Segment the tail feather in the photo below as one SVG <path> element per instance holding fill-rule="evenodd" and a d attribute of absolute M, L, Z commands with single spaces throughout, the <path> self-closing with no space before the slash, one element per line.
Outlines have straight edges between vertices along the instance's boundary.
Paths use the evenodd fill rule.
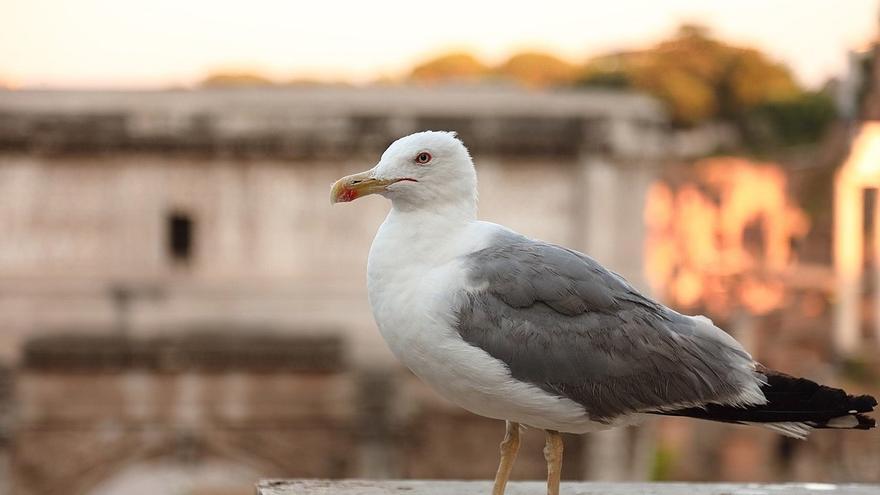
<path fill-rule="evenodd" d="M 768 423 L 761 423 L 747 422 L 746 424 L 762 427 L 783 435 L 799 439 L 805 439 L 809 434 L 813 428 L 806 424 L 801 422 Z"/>
<path fill-rule="evenodd" d="M 769 428 L 786 435 L 802 439 L 814 428 L 853 429 L 866 430 L 875 427 L 874 419 L 864 414 L 873 411 L 878 402 L 874 397 L 867 395 L 853 396 L 840 389 L 824 386 L 804 378 L 797 378 L 777 372 L 762 370 L 767 382 L 760 387 L 767 400 L 765 404 L 744 407 L 716 404 L 707 404 L 702 407 L 694 407 L 677 410 L 660 412 L 656 414 L 691 417 L 708 420 L 744 424 L 753 424 Z"/>

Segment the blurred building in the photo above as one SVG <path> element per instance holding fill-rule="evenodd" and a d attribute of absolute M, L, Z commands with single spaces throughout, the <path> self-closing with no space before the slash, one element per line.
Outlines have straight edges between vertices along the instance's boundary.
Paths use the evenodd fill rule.
<path fill-rule="evenodd" d="M 640 95 L 608 92 L 537 92 L 474 86 L 457 88 L 337 87 L 146 92 L 0 92 L 0 322 L 0 489 L 18 493 L 249 493 L 251 480 L 266 476 L 484 478 L 493 472 L 501 426 L 446 404 L 394 363 L 375 331 L 365 295 L 365 261 L 370 241 L 388 206 L 378 197 L 331 208 L 327 203 L 329 185 L 340 176 L 373 166 L 382 150 L 397 137 L 422 129 L 456 129 L 474 154 L 480 174 L 481 216 L 538 237 L 584 250 L 644 288 L 690 312 L 705 312 L 742 340 L 764 364 L 835 383 L 830 347 L 852 333 L 841 321 L 871 322 L 870 304 L 851 304 L 822 239 L 842 238 L 808 222 L 790 195 L 797 182 L 779 165 L 727 158 L 690 161 L 736 142 L 733 130 L 717 127 L 671 132 L 657 103 Z M 808 444 L 794 443 L 764 431 L 668 419 L 645 427 L 567 438 L 566 477 L 600 479 L 876 480 L 877 436 L 849 432 L 815 435 Z M 531 431 L 514 475 L 541 479 L 544 469 L 540 435 Z M 849 352 L 844 379 L 862 390 L 872 385 L 872 364 Z M 857 263 L 856 301 L 873 298 L 871 256 Z M 875 237 L 864 221 L 854 227 L 856 247 Z M 859 194 L 854 208 L 869 215 L 874 204 Z M 840 158 L 844 172 L 872 160 Z M 866 330 L 856 343 L 871 340 Z"/>
<path fill-rule="evenodd" d="M 655 100 L 629 93 L 595 91 L 545 92 L 493 87 L 318 87 L 139 92 L 0 91 L 0 339 L 0 492 L 28 494 L 248 493 L 257 477 L 377 477 L 486 478 L 495 471 L 500 422 L 476 417 L 441 400 L 392 360 L 374 327 L 365 292 L 365 263 L 370 242 L 389 206 L 380 197 L 329 207 L 329 185 L 340 176 L 372 167 L 385 147 L 399 136 L 425 129 L 456 130 L 474 154 L 480 177 L 480 216 L 536 237 L 580 249 L 684 311 L 709 314 L 769 366 L 871 393 L 878 367 L 864 352 L 833 353 L 833 345 L 849 332 L 838 315 L 872 322 L 871 259 L 858 261 L 857 305 L 840 296 L 841 270 L 832 263 L 832 222 L 811 224 L 796 200 L 803 181 L 793 168 L 740 158 L 695 159 L 737 146 L 735 129 L 719 126 L 673 131 Z M 822 432 L 801 444 L 762 430 L 666 418 L 637 428 L 566 438 L 565 478 L 599 479 L 776 480 L 876 480 L 880 448 L 876 433 Z M 514 474 L 518 478 L 544 477 L 540 432 L 529 432 Z M 843 133 L 835 166 L 846 161 L 853 133 Z M 875 233 L 863 221 L 854 228 L 859 247 Z M 869 193 L 854 203 L 861 212 L 873 211 Z M 856 341 L 863 352 L 872 334 L 865 330 Z"/>
<path fill-rule="evenodd" d="M 646 192 L 671 145 L 663 109 L 646 96 L 611 92 L 535 92 L 506 88 L 306 87 L 293 89 L 136 92 L 0 92 L 0 322 L 0 351 L 11 372 L 0 424 L 0 470 L 6 469 L 17 493 L 158 493 L 174 485 L 195 493 L 246 493 L 248 481 L 261 476 L 373 476 L 484 477 L 493 472 L 501 426 L 446 406 L 392 361 L 373 326 L 365 292 L 365 262 L 371 239 L 389 206 L 377 197 L 330 208 L 328 186 L 339 176 L 372 167 L 382 150 L 397 137 L 423 129 L 456 130 L 474 154 L 480 174 L 481 216 L 538 237 L 584 250 L 643 287 L 643 214 Z M 627 430 L 593 440 L 569 439 L 568 477 L 646 477 L 650 459 L 636 455 L 644 438 Z M 518 476 L 543 477 L 544 463 L 538 447 L 523 453 Z"/>
<path fill-rule="evenodd" d="M 880 40 L 875 40 L 866 50 L 850 53 L 848 75 L 838 86 L 836 95 L 842 118 L 841 126 L 845 134 L 841 165 L 835 177 L 835 228 L 834 239 L 838 302 L 835 313 L 835 346 L 841 353 L 855 354 L 866 344 L 875 348 L 880 346 L 880 251 L 880 202 L 877 198 L 877 192 L 880 187 Z"/>
<path fill-rule="evenodd" d="M 4 294 L 0 315 L 6 324 L 1 349 L 12 360 L 21 338 L 59 330 L 144 335 L 178 333 L 181 327 L 222 322 L 316 332 L 341 332 L 356 341 L 358 353 L 385 352 L 377 340 L 364 296 L 364 264 L 369 243 L 388 206 L 373 197 L 352 207 L 328 207 L 328 185 L 342 175 L 371 167 L 387 144 L 399 136 L 422 129 L 456 129 L 474 153 L 481 171 L 481 216 L 520 228 L 534 236 L 582 248 L 640 282 L 641 200 L 661 151 L 664 117 L 656 103 L 646 97 L 611 93 L 537 93 L 482 88 L 457 90 L 316 88 L 281 90 L 127 92 L 0 92 L 0 225 L 6 237 L 0 245 L 0 289 Z"/>

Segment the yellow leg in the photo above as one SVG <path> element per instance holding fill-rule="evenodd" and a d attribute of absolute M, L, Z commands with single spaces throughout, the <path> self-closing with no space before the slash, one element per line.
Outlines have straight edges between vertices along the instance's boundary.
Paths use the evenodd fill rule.
<path fill-rule="evenodd" d="M 561 435 L 556 431 L 550 430 L 546 430 L 546 441 L 544 451 L 544 455 L 547 462 L 548 469 L 547 486 L 547 495 L 559 495 L 560 484 L 563 453 L 563 444 Z"/>
<path fill-rule="evenodd" d="M 492 495 L 503 495 L 505 490 L 506 485 L 520 446 L 520 426 L 518 423 L 507 421 L 505 437 L 500 445 L 500 450 L 501 456 L 499 466 L 496 475 Z"/>

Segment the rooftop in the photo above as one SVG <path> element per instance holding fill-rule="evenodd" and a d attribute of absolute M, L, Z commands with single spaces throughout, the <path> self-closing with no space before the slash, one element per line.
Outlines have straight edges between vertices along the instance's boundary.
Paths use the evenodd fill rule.
<path fill-rule="evenodd" d="M 637 93 L 606 90 L 535 91 L 506 86 L 423 86 L 305 86 L 301 87 L 144 91 L 0 91 L 0 151 L 76 152 L 101 150 L 217 152 L 251 155 L 276 155 L 284 157 L 306 157 L 355 151 L 382 150 L 395 137 L 419 130 L 457 130 L 474 150 L 507 153 L 576 153 L 585 147 L 603 149 L 614 146 L 611 127 L 626 126 L 650 130 L 664 127 L 667 115 L 658 101 Z"/>

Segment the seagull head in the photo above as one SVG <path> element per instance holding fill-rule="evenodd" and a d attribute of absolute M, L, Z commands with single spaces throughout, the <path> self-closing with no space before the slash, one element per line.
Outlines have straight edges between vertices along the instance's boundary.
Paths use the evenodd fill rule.
<path fill-rule="evenodd" d="M 379 194 L 391 200 L 395 208 L 410 209 L 435 208 L 445 206 L 476 206 L 476 176 L 472 160 L 467 149 L 453 132 L 425 131 L 400 138 L 389 146 L 375 166 L 367 171 L 341 178 L 331 188 L 331 203 L 348 202 L 370 194 Z"/>

